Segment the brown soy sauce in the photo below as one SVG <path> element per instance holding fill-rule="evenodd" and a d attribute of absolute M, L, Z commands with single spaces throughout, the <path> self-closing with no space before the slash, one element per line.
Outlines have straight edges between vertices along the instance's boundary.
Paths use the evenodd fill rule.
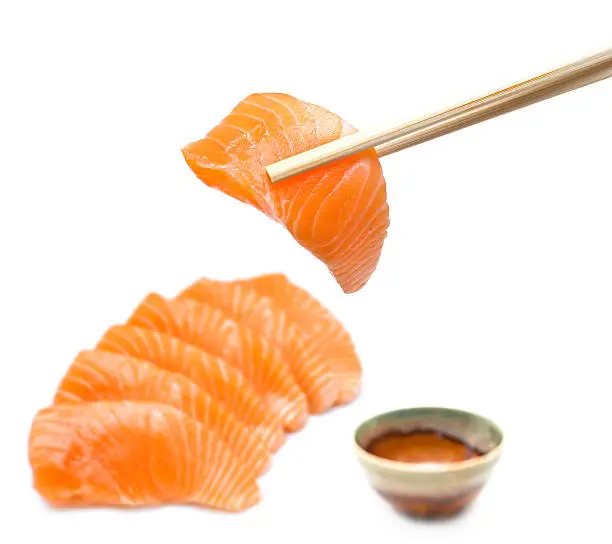
<path fill-rule="evenodd" d="M 452 436 L 434 429 L 420 429 L 407 432 L 390 432 L 375 439 L 369 444 L 367 451 L 372 455 L 389 460 L 408 463 L 450 463 L 464 461 L 481 456 L 485 453 Z"/>

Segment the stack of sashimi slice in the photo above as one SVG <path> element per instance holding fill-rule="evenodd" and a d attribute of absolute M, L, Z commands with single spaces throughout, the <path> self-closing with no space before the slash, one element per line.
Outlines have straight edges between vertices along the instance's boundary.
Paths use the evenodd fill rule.
<path fill-rule="evenodd" d="M 37 413 L 30 434 L 29 454 L 36 489 L 49 503 L 60 506 L 83 505 L 147 505 L 173 503 L 190 503 L 232 511 L 244 510 L 260 501 L 257 478 L 269 468 L 271 455 L 281 447 L 287 434 L 303 428 L 309 414 L 318 414 L 351 401 L 360 393 L 361 365 L 348 332 L 316 299 L 281 275 L 267 275 L 230 282 L 201 279 L 172 299 L 152 293 L 136 308 L 125 324 L 110 327 L 93 350 L 79 352 L 60 384 L 53 405 Z"/>

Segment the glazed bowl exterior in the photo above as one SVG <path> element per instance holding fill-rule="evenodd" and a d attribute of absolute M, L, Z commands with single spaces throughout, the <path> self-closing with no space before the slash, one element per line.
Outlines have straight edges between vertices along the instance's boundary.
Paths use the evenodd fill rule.
<path fill-rule="evenodd" d="M 458 514 L 474 501 L 489 478 L 500 456 L 503 437 L 501 430 L 491 421 L 473 413 L 448 408 L 425 407 L 398 410 L 381 414 L 366 421 L 357 428 L 354 439 L 358 458 L 373 488 L 396 509 L 409 515 L 421 517 L 445 517 Z M 456 438 L 483 454 L 464 461 L 448 463 L 408 463 L 389 460 L 370 454 L 367 450 L 372 441 L 391 432 L 409 432 L 419 430 L 435 430 Z"/>

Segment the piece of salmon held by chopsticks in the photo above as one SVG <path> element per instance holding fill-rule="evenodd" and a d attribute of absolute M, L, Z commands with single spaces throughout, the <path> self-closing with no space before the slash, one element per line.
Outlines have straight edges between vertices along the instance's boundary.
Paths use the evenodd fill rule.
<path fill-rule="evenodd" d="M 202 182 L 258 209 L 286 227 L 296 241 L 325 263 L 344 291 L 350 293 L 357 291 L 366 284 L 378 264 L 389 223 L 385 181 L 375 150 L 368 150 L 272 185 L 264 166 L 355 132 L 353 128 L 336 115 L 322 108 L 285 94 L 262 93 L 250 95 L 237 105 L 205 138 L 185 146 L 182 151 L 187 164 Z"/>
<path fill-rule="evenodd" d="M 145 328 L 123 325 L 116 325 L 107 330 L 98 343 L 96 349 L 130 356 L 148 361 L 165 371 L 182 374 L 193 381 L 202 390 L 224 405 L 234 416 L 258 435 L 272 452 L 277 451 L 285 441 L 285 436 L 279 415 L 265 404 L 262 398 L 242 373 L 230 365 L 224 360 L 165 333 Z"/>
<path fill-rule="evenodd" d="M 142 506 L 184 503 L 231 511 L 242 511 L 258 503 L 261 496 L 254 474 L 239 460 L 213 430 L 203 425 L 176 408 L 160 403 L 103 401 L 89 403 L 53 405 L 36 413 L 29 435 L 29 461 L 33 474 L 33 486 L 48 503 L 57 506 Z"/>
<path fill-rule="evenodd" d="M 339 392 L 337 404 L 347 404 L 357 397 L 361 389 L 362 367 L 350 335 L 334 315 L 306 290 L 289 281 L 287 277 L 281 274 L 267 274 L 235 281 L 236 284 L 250 287 L 262 295 L 273 299 L 286 313 L 288 318 L 305 333 L 311 346 L 324 357 L 338 378 L 339 384 Z"/>
<path fill-rule="evenodd" d="M 260 438 L 239 421 L 220 403 L 205 393 L 193 382 L 182 375 L 165 371 L 151 363 L 122 354 L 100 351 L 83 351 L 77 355 L 60 384 L 54 400 L 55 404 L 71 404 L 83 402 L 111 401 L 159 402 L 178 408 L 204 425 L 216 431 L 220 437 L 243 463 L 258 476 L 264 473 L 270 465 L 270 454 Z"/>
<path fill-rule="evenodd" d="M 330 409 L 338 400 L 338 381 L 325 358 L 308 339 L 304 333 L 289 320 L 284 310 L 270 298 L 263 296 L 248 286 L 202 278 L 191 285 L 179 294 L 178 298 L 190 299 L 217 307 L 243 323 L 274 344 L 280 347 L 285 361 L 289 364 L 299 386 L 305 393 L 308 399 L 309 413 L 320 414 Z"/>
<path fill-rule="evenodd" d="M 280 350 L 248 328 L 240 324 L 218 309 L 190 300 L 165 298 L 154 293 L 147 296 L 134 311 L 126 324 L 167 333 L 195 346 L 221 357 L 244 374 L 272 410 L 279 414 L 280 420 L 287 431 L 294 432 L 302 428 L 306 423 L 308 416 L 307 398 L 297 384 L 289 366 L 284 363 Z"/>

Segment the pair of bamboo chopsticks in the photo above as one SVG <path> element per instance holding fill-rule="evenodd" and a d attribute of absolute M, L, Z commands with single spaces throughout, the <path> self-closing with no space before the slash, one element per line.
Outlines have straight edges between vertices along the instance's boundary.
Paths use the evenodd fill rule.
<path fill-rule="evenodd" d="M 275 183 L 295 175 L 364 150 L 374 148 L 379 157 L 402 150 L 481 122 L 602 80 L 612 76 L 612 48 L 600 53 L 485 96 L 462 104 L 419 120 L 399 123 L 380 130 L 358 132 L 269 165 L 266 169 L 271 181 Z"/>

